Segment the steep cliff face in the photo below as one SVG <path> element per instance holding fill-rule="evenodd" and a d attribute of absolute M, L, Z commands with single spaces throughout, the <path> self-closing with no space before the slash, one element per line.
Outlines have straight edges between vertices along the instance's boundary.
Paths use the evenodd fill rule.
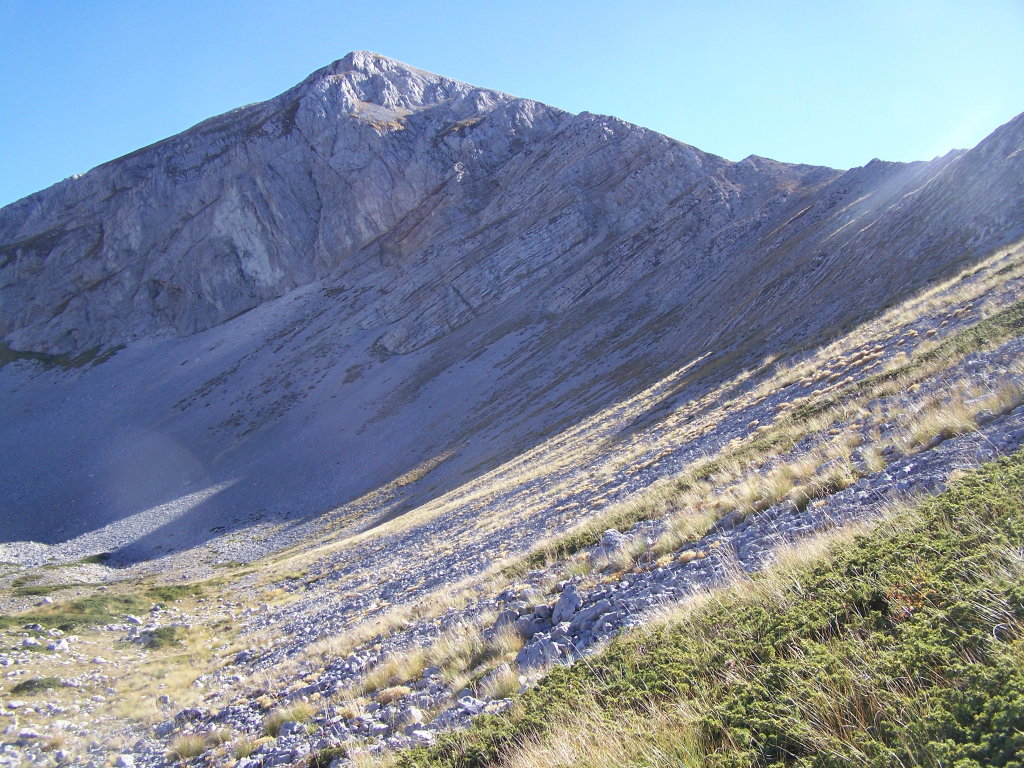
<path fill-rule="evenodd" d="M 324 69 L 276 99 L 234 111 L 14 204 L 0 214 L 0 238 L 5 244 L 3 332 L 21 346 L 65 350 L 112 343 L 164 331 L 186 334 L 205 328 L 331 271 L 380 234 L 391 230 L 452 176 L 458 142 L 432 141 L 462 116 L 489 113 L 513 99 L 408 68 L 371 54 L 357 52 Z M 533 112 L 543 112 L 545 124 L 555 119 L 556 112 L 523 102 L 512 109 L 525 139 L 530 138 Z M 494 147 L 500 162 L 504 150 Z"/>
<path fill-rule="evenodd" d="M 474 310 L 549 269 L 573 273 L 597 254 L 608 262 L 610 248 L 673 217 L 685 239 L 680 250 L 711 250 L 718 229 L 735 238 L 788 203 L 790 196 L 830 180 L 836 172 L 777 164 L 731 164 L 622 121 L 560 110 L 439 77 L 360 51 L 324 69 L 276 99 L 234 111 L 4 209 L 0 222 L 4 258 L 2 332 L 13 347 L 63 353 L 164 332 L 187 334 L 202 330 L 285 292 L 330 274 L 348 283 L 368 279 L 391 295 L 368 304 L 364 325 L 390 326 L 412 313 L 412 319 L 388 330 L 383 343 L 390 351 L 407 352 L 466 320 Z M 589 266 L 551 299 L 555 310 L 592 288 L 607 267 Z"/>
<path fill-rule="evenodd" d="M 161 536 L 183 546 L 255 512 L 288 516 L 321 512 L 444 457 L 424 482 L 408 484 L 408 494 L 436 493 L 704 354 L 691 383 L 695 392 L 730 370 L 862 317 L 936 276 L 1024 233 L 1024 123 L 1019 117 L 977 147 L 922 164 L 874 163 L 846 172 L 751 157 L 734 163 L 614 118 L 565 111 L 439 77 L 370 53 L 354 52 L 273 100 L 241 108 L 0 210 L 0 333 L 10 357 L 75 360 L 88 350 L 128 346 L 101 364 L 68 369 L 20 359 L 0 369 L 4 402 L 0 438 L 19 450 L 0 466 L 0 521 L 8 537 L 58 541 L 119 521 L 138 521 L 114 537 L 136 556 L 148 556 Z M 140 513 L 211 490 L 181 516 L 143 524 Z M 42 510 L 59 509 L 65 530 L 44 521 Z"/>

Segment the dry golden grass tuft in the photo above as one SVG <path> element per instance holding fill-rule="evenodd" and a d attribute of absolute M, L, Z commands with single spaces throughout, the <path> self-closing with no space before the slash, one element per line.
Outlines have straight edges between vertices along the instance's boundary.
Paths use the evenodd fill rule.
<path fill-rule="evenodd" d="M 267 737 L 253 738 L 246 734 L 242 734 L 231 746 L 230 751 L 235 759 L 239 760 L 245 757 L 249 757 L 258 747 L 273 740 L 272 737 Z"/>
<path fill-rule="evenodd" d="M 403 652 L 389 655 L 369 670 L 362 682 L 361 691 L 365 693 L 376 691 L 405 683 L 419 677 L 428 664 L 426 651 L 420 647 Z"/>
<path fill-rule="evenodd" d="M 499 699 L 508 698 L 520 690 L 519 674 L 513 665 L 502 664 L 482 682 L 479 692 L 484 696 L 491 699 Z"/>
<path fill-rule="evenodd" d="M 56 751 L 64 749 L 68 746 L 69 742 L 68 734 L 62 730 L 56 730 L 46 737 L 42 745 L 44 750 L 49 751 Z"/>
<path fill-rule="evenodd" d="M 974 430 L 977 426 L 975 411 L 968 405 L 959 400 L 948 402 L 944 399 L 937 399 L 920 410 L 908 429 L 906 442 L 909 448 L 927 447 L 937 440 L 944 440 Z"/>
<path fill-rule="evenodd" d="M 172 739 L 169 745 L 166 756 L 168 760 L 175 761 L 186 761 L 199 756 L 210 746 L 206 738 L 203 734 L 180 734 Z"/>
<path fill-rule="evenodd" d="M 275 709 L 265 716 L 263 724 L 263 735 L 276 737 L 284 724 L 290 722 L 304 723 L 316 715 L 316 709 L 310 704 L 306 702 L 298 702 L 293 704 Z"/>
<path fill-rule="evenodd" d="M 686 509 L 672 516 L 665 531 L 654 544 L 652 551 L 655 556 L 661 556 L 675 552 L 684 546 L 697 540 L 704 536 L 717 519 L 717 514 L 709 509 L 697 510 Z"/>
<path fill-rule="evenodd" d="M 517 654 L 524 644 L 524 640 L 512 625 L 506 624 L 497 630 L 486 644 L 486 652 L 487 660 L 495 660 L 504 661 L 509 657 Z"/>
<path fill-rule="evenodd" d="M 393 703 L 411 694 L 413 689 L 406 685 L 396 685 L 379 690 L 376 694 L 376 698 L 379 703 L 385 705 Z"/>
<path fill-rule="evenodd" d="M 325 704 L 324 710 L 329 717 L 339 716 L 349 719 L 353 719 L 364 713 L 369 700 L 358 695 L 354 689 L 346 689 L 335 693 Z"/>
<path fill-rule="evenodd" d="M 386 699 L 399 698 L 412 690 L 404 684 L 421 676 L 428 664 L 439 667 L 453 690 L 462 689 L 485 671 L 502 663 L 511 662 L 524 644 L 522 636 L 510 624 L 493 631 L 485 631 L 486 627 L 494 622 L 494 612 L 484 612 L 473 621 L 457 625 L 439 636 L 428 647 L 409 650 L 401 654 L 391 654 L 369 670 L 357 689 L 363 694 L 377 691 L 376 698 L 383 703 Z"/>
<path fill-rule="evenodd" d="M 595 701 L 584 700 L 562 719 L 556 732 L 524 740 L 502 763 L 502 768 L 575 768 L 579 766 L 646 765 L 696 765 L 694 761 L 701 752 L 692 741 L 694 731 L 691 725 L 697 718 L 691 710 L 681 707 L 641 711 L 625 710 L 612 720 Z"/>
<path fill-rule="evenodd" d="M 352 751 L 348 757 L 352 764 L 352 768 L 391 768 L 398 762 L 398 756 L 395 752 L 389 751 L 382 752 L 366 751 Z"/>

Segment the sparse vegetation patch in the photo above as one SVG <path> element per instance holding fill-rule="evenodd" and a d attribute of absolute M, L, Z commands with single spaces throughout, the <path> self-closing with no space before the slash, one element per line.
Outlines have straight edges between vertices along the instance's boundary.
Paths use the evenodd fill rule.
<path fill-rule="evenodd" d="M 964 478 L 943 495 L 883 521 L 871 533 L 834 545 L 822 559 L 765 573 L 679 612 L 661 627 L 624 636 L 586 664 L 554 669 L 537 687 L 524 694 L 509 713 L 480 719 L 469 730 L 444 736 L 435 748 L 413 750 L 399 760 L 401 766 L 524 766 L 701 764 L 709 766 L 788 765 L 1018 765 L 1015 733 L 1024 727 L 1020 693 L 1024 688 L 1024 671 L 1018 661 L 1024 648 L 1024 559 L 1024 455 L 1024 451 Z M 573 763 L 561 757 L 558 746 L 566 732 L 604 735 L 591 740 L 574 739 Z"/>
<path fill-rule="evenodd" d="M 15 695 L 34 695 L 60 687 L 63 684 L 59 677 L 33 677 L 15 684 L 11 689 L 11 693 Z"/>
<path fill-rule="evenodd" d="M 67 631 L 79 627 L 109 623 L 128 614 L 147 610 L 151 603 L 131 594 L 124 595 L 95 595 L 64 603 L 56 603 L 25 613 L 10 615 L 0 615 L 0 628 L 12 627 L 32 623 L 37 623 L 45 627 L 52 627 Z"/>

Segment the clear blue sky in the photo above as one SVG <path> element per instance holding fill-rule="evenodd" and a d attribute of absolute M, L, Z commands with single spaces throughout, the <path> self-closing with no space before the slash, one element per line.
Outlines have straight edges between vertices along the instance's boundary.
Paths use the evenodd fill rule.
<path fill-rule="evenodd" d="M 1024 109 L 1024 0 L 864 0 L 632 2 L 596 0 L 398 2 L 350 2 L 319 0 L 130 0 L 0 0 L 0 205 L 181 130 L 230 108 L 273 96 L 353 49 L 369 49 L 448 76 L 578 111 L 612 114 L 735 160 L 754 153 L 782 160 L 851 167 L 877 157 L 893 160 L 927 159 L 956 147 L 969 146 Z"/>

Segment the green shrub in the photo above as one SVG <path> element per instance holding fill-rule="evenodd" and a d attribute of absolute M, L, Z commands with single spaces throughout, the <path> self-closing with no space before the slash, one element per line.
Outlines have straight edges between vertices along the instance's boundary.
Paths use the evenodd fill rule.
<path fill-rule="evenodd" d="M 103 564 L 107 562 L 112 555 L 108 551 L 103 553 L 100 553 L 83 557 L 75 561 L 71 565 L 99 564 Z"/>
<path fill-rule="evenodd" d="M 187 633 L 187 631 L 184 627 L 176 626 L 165 626 L 154 629 L 150 634 L 151 636 L 146 646 L 152 649 L 157 649 L 181 645 L 182 641 Z"/>
<path fill-rule="evenodd" d="M 30 695 L 61 687 L 62 681 L 56 677 L 34 677 L 20 682 L 11 688 L 11 693 L 17 695 Z"/>
<path fill-rule="evenodd" d="M 154 601 L 163 602 L 172 602 L 181 599 L 192 597 L 200 596 L 204 593 L 203 585 L 198 583 L 190 583 L 186 584 L 160 585 L 151 587 L 146 590 L 146 595 Z"/>
<path fill-rule="evenodd" d="M 334 760 L 348 757 L 348 752 L 347 748 L 343 746 L 338 746 L 319 750 L 313 754 L 307 768 L 328 768 Z"/>

